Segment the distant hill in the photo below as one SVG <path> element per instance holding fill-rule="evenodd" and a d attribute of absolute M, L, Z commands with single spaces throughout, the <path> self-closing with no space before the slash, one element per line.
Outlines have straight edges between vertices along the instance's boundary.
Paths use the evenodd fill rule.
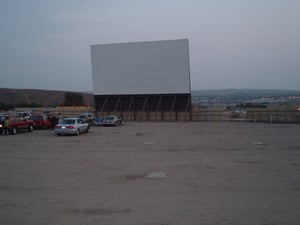
<path fill-rule="evenodd" d="M 40 104 L 44 106 L 58 106 L 63 104 L 65 99 L 65 93 L 69 91 L 65 91 L 46 90 L 32 89 L 18 89 L 4 88 L 0 88 L 0 103 L 8 104 L 12 105 L 23 104 Z M 87 93 L 77 92 L 83 95 L 84 102 L 88 105 L 94 105 L 93 94 L 89 93 Z"/>
<path fill-rule="evenodd" d="M 69 91 L 42 90 L 38 89 L 22 89 L 0 88 L 0 103 L 12 105 L 23 104 L 33 104 L 31 103 L 39 104 L 45 106 L 58 106 L 63 104 L 65 99 L 65 93 Z M 192 90 L 192 97 L 200 97 L 223 98 L 232 98 L 247 99 L 267 97 L 280 97 L 296 95 L 294 96 L 300 96 L 300 91 L 294 90 L 284 90 L 262 89 L 212 89 L 208 90 Z M 94 100 L 92 92 L 77 92 L 83 95 L 84 102 L 88 105 L 94 105 Z"/>
<path fill-rule="evenodd" d="M 243 97 L 251 98 L 270 97 L 280 97 L 296 95 L 300 96 L 300 91 L 296 90 L 287 90 L 267 89 L 215 89 L 211 89 L 209 90 L 193 90 L 192 92 L 192 96 L 209 97 L 216 97 L 220 96 L 227 97 Z"/>

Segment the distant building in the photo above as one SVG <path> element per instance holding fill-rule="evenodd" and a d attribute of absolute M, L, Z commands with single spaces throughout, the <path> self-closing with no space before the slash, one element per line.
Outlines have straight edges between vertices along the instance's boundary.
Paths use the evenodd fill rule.
<path fill-rule="evenodd" d="M 116 113 L 131 120 L 143 119 L 147 120 L 154 114 L 162 120 L 165 114 L 169 113 L 190 112 L 191 108 L 191 91 L 190 74 L 188 39 L 181 39 L 179 40 L 173 40 L 142 42 L 113 44 L 95 45 L 91 45 L 91 59 L 95 102 L 96 114 L 101 115 Z"/>

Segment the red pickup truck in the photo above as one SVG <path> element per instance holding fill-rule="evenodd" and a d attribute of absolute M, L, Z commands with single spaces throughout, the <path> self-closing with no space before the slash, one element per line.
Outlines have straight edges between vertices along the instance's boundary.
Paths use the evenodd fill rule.
<path fill-rule="evenodd" d="M 26 118 L 18 116 L 8 116 L 9 118 L 9 129 L 11 134 L 16 134 L 20 131 L 22 130 L 26 130 L 30 132 L 32 132 L 34 128 L 34 121 L 26 119 Z"/>

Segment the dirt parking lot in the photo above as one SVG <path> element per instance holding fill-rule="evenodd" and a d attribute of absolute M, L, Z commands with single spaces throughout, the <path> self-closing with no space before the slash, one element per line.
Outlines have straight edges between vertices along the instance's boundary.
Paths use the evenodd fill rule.
<path fill-rule="evenodd" d="M 0 137 L 0 225 L 186 225 L 300 225 L 300 125 L 221 122 L 211 122 L 145 123 L 129 122 L 119 127 L 92 127 L 89 133 L 78 136 L 56 136 L 52 130 L 41 130 Z"/>

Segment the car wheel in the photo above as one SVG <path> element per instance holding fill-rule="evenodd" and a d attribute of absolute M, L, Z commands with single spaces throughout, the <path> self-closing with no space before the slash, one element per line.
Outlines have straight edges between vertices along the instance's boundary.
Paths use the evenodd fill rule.
<path fill-rule="evenodd" d="M 89 132 L 89 127 L 90 129 L 89 125 L 86 130 L 86 134 L 87 133 Z"/>
<path fill-rule="evenodd" d="M 78 128 L 76 131 L 76 136 L 79 136 L 80 132 Z"/>
<path fill-rule="evenodd" d="M 61 136 L 61 134 L 59 133 L 57 133 L 57 136 Z"/>
<path fill-rule="evenodd" d="M 11 131 L 11 132 L 13 135 L 17 134 L 18 131 L 16 127 L 13 127 Z"/>
<path fill-rule="evenodd" d="M 28 129 L 30 133 L 31 132 L 34 130 L 33 125 L 30 125 Z"/>

